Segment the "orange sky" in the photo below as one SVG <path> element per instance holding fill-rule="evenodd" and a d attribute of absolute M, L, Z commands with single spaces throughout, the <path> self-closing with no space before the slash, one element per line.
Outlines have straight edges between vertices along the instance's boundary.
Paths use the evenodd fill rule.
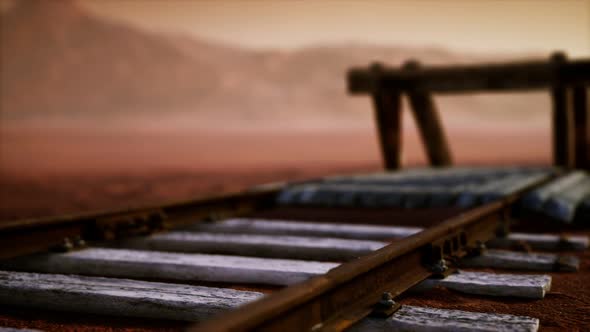
<path fill-rule="evenodd" d="M 469 0 L 423 1 L 248 1 L 128 0 L 80 0 L 84 5 L 97 13 L 125 20 L 140 26 L 157 30 L 178 31 L 249 47 L 273 47 L 290 48 L 314 44 L 346 42 L 361 42 L 388 45 L 432 45 L 477 52 L 546 52 L 557 49 L 565 50 L 572 56 L 590 56 L 590 0 L 473 1 Z"/>

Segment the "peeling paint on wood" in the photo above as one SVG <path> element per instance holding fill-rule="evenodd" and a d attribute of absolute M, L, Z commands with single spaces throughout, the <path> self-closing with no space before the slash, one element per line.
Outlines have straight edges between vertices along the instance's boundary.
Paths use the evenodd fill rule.
<path fill-rule="evenodd" d="M 476 176 L 470 176 L 468 171 L 464 174 L 444 169 L 439 171 L 428 169 L 411 171 L 360 176 L 330 178 L 319 182 L 291 186 L 282 191 L 278 198 L 279 204 L 312 205 L 333 207 L 342 206 L 373 207 L 397 207 L 414 208 L 450 205 L 455 204 L 461 207 L 469 207 L 499 199 L 520 190 L 549 176 L 549 170 L 534 169 L 510 172 L 505 170 L 495 171 L 496 176 L 476 174 Z"/>
<path fill-rule="evenodd" d="M 220 312 L 254 301 L 262 297 L 262 293 L 208 287 L 161 283 L 122 279 L 65 275 L 0 271 L 0 303 L 4 305 L 106 315 L 194 321 L 200 321 Z"/>
<path fill-rule="evenodd" d="M 558 220 L 568 223 L 572 223 L 575 217 L 576 212 L 578 208 L 583 202 L 584 198 L 590 195 L 590 176 L 586 176 L 584 179 L 568 187 L 564 190 L 553 194 L 551 196 L 544 205 L 542 209 L 546 214 Z"/>
<path fill-rule="evenodd" d="M 553 254 L 541 253 L 531 253 L 500 250 L 488 250 L 478 256 L 465 258 L 460 261 L 460 266 L 465 267 L 478 267 L 538 271 L 562 271 L 573 272 L 579 270 L 579 258 L 572 256 L 562 256 Z"/>
<path fill-rule="evenodd" d="M 480 272 L 469 272 L 461 271 L 461 272 L 450 275 L 442 279 L 428 279 L 419 284 L 413 291 L 424 291 L 439 286 L 465 293 L 481 295 L 532 298 L 537 299 L 542 299 L 551 287 L 551 276 L 547 275 L 533 275 L 503 274 Z"/>
<path fill-rule="evenodd" d="M 386 246 L 386 242 L 330 238 L 326 238 L 268 235 L 232 234 L 198 233 L 191 232 L 170 232 L 166 233 L 126 240 L 120 243 L 122 247 L 147 250 L 208 253 L 247 256 L 300 259 L 328 261 L 337 261 L 348 260 L 356 258 Z"/>
<path fill-rule="evenodd" d="M 274 220 L 267 220 L 240 218 L 238 219 L 231 219 L 210 223 L 198 223 L 187 228 L 187 230 L 215 233 L 250 234 L 256 234 L 298 236 L 328 237 L 343 238 L 362 240 L 380 240 L 406 237 L 418 233 L 424 229 L 417 227 L 389 226 L 373 225 L 351 224 L 325 223 L 298 221 Z"/>
<path fill-rule="evenodd" d="M 586 176 L 583 171 L 577 171 L 558 178 L 528 193 L 523 197 L 522 202 L 526 208 L 536 211 L 540 211 L 543 206 L 553 194 L 564 191 L 570 186 L 583 180 Z"/>
<path fill-rule="evenodd" d="M 542 234 L 520 233 L 510 233 L 506 238 L 497 238 L 492 240 L 487 243 L 488 247 L 499 248 L 510 248 L 516 245 L 524 243 L 532 249 L 539 250 L 586 250 L 589 246 L 589 240 L 588 236 L 572 235 Z"/>
<path fill-rule="evenodd" d="M 340 264 L 335 263 L 291 260 L 232 256 L 174 253 L 117 249 L 90 248 L 66 253 L 43 254 L 17 258 L 4 262 L 0 262 L 1 268 L 38 272 L 134 278 L 189 281 L 201 281 L 287 285 L 303 281 L 311 277 L 323 274 Z"/>
<path fill-rule="evenodd" d="M 408 331 L 425 332 L 440 332 L 444 331 L 461 332 L 479 331 L 510 332 L 533 332 L 538 330 L 539 326 L 539 320 L 535 318 L 524 316 L 518 316 L 503 314 L 470 312 L 465 311 L 403 305 L 400 309 L 391 316 L 387 318 L 365 318 L 346 331 L 361 332 Z"/>
<path fill-rule="evenodd" d="M 413 235 L 424 229 L 419 227 L 370 225 L 362 224 L 344 224 L 301 221 L 271 220 L 237 218 L 209 223 L 199 223 L 183 228 L 187 231 L 196 231 L 212 233 L 247 234 L 300 236 L 321 237 L 330 237 L 363 240 L 385 240 L 402 238 Z M 573 250 L 583 250 L 589 247 L 589 238 L 585 236 L 550 234 L 516 233 L 510 233 L 506 238 L 498 238 L 488 242 L 488 247 L 499 248 L 508 248 L 525 243 L 533 249 L 544 250 L 558 250 L 562 249 Z"/>
<path fill-rule="evenodd" d="M 480 183 L 491 180 L 510 175 L 542 174 L 549 174 L 554 171 L 552 168 L 540 167 L 454 167 L 450 168 L 415 168 L 405 169 L 393 172 L 383 172 L 367 174 L 330 176 L 323 179 L 323 182 L 330 183 L 375 184 L 434 185 L 456 185 L 468 183 Z"/>

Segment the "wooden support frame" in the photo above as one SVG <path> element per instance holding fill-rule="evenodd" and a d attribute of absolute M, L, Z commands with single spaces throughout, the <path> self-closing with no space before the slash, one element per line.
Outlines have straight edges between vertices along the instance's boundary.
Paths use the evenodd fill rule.
<path fill-rule="evenodd" d="M 567 83 L 558 78 L 554 83 L 551 89 L 552 105 L 552 137 L 553 159 L 554 165 L 570 168 L 575 167 L 574 135 L 573 102 L 572 90 L 568 88 Z M 561 53 L 556 53 L 550 58 L 553 65 L 558 68 L 562 67 L 567 63 L 567 59 L 565 55 Z"/>
<path fill-rule="evenodd" d="M 572 90 L 564 85 L 558 84 L 551 89 L 552 109 L 551 118 L 552 116 L 552 138 L 553 160 L 553 165 L 570 168 L 574 168 L 575 158 L 573 129 L 574 125 L 572 102 Z"/>
<path fill-rule="evenodd" d="M 590 100 L 588 97 L 588 87 L 583 85 L 577 85 L 573 87 L 573 115 L 575 130 L 574 139 L 575 137 L 574 147 L 575 151 L 574 152 L 576 157 L 574 167 L 581 169 L 590 170 Z"/>
<path fill-rule="evenodd" d="M 401 162 L 401 152 L 402 140 L 401 131 L 402 127 L 401 106 L 401 92 L 396 90 L 389 91 L 378 91 L 372 94 L 372 98 L 375 114 L 375 118 L 378 137 L 384 165 L 386 169 L 395 169 L 400 168 Z M 384 66 L 377 64 L 373 64 L 370 69 L 375 75 L 379 75 Z"/>
<path fill-rule="evenodd" d="M 426 90 L 417 86 L 407 91 L 410 107 L 415 120 L 425 148 L 428 160 L 432 166 L 448 166 L 452 165 L 452 159 L 449 147 L 438 113 L 432 94 Z M 416 61 L 409 61 L 403 67 L 409 71 L 416 71 L 420 70 L 420 64 Z"/>
<path fill-rule="evenodd" d="M 386 93 L 377 93 L 372 96 L 375 110 L 375 117 L 383 160 L 386 169 L 395 169 L 400 168 L 401 162 L 401 153 L 402 139 L 401 132 L 402 128 L 401 105 L 401 93 L 396 91 Z"/>
<path fill-rule="evenodd" d="M 401 109 L 397 100 L 398 95 L 407 94 L 411 108 L 423 141 L 429 161 L 432 166 L 449 166 L 453 163 L 450 150 L 432 97 L 432 93 L 469 93 L 487 91 L 520 91 L 549 89 L 552 97 L 552 123 L 553 165 L 569 168 L 590 169 L 590 107 L 588 103 L 587 91 L 590 84 L 590 59 L 568 61 L 564 53 L 555 53 L 549 61 L 531 61 L 502 64 L 488 64 L 422 68 L 416 61 L 411 61 L 401 68 L 397 69 L 387 68 L 382 65 L 374 65 L 369 68 L 353 68 L 348 73 L 348 91 L 353 94 L 368 93 L 372 95 L 375 101 L 375 109 L 385 168 L 392 170 L 400 167 L 401 143 Z M 383 95 L 394 95 L 396 102 L 385 102 Z M 382 121 L 390 122 L 385 125 Z"/>

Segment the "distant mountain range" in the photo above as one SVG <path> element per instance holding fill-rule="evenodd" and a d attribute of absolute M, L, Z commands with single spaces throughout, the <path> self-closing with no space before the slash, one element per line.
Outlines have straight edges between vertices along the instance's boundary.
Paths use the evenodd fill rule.
<path fill-rule="evenodd" d="M 83 117 L 191 112 L 248 119 L 277 116 L 282 117 L 297 115 L 312 117 L 319 114 L 330 116 L 346 116 L 368 111 L 369 102 L 347 96 L 345 85 L 345 72 L 352 65 L 365 65 L 376 60 L 391 64 L 399 64 L 412 57 L 427 63 L 451 63 L 485 61 L 498 59 L 477 55 L 464 55 L 437 48 L 383 47 L 351 44 L 307 48 L 294 51 L 254 51 L 181 36 L 153 33 L 93 15 L 74 1 L 22 0 L 1 15 L 1 114 L 6 119 L 51 116 Z M 500 107 L 507 115 L 517 109 L 536 110 L 545 100 L 537 96 L 507 98 Z M 450 102 L 454 108 L 470 111 L 483 105 L 476 98 Z"/>

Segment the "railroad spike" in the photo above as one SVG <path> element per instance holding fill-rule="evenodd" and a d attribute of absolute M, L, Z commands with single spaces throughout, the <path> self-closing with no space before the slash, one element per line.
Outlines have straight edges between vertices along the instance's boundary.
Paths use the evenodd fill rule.
<path fill-rule="evenodd" d="M 475 245 L 468 250 L 468 255 L 471 256 L 478 256 L 484 253 L 487 249 L 486 244 L 483 242 L 478 240 Z"/>
<path fill-rule="evenodd" d="M 441 259 L 436 262 L 430 266 L 430 270 L 434 273 L 434 277 L 441 277 L 441 278 L 446 276 L 447 272 L 449 272 L 449 268 L 445 259 Z"/>
<path fill-rule="evenodd" d="M 385 318 L 390 316 L 398 310 L 401 306 L 401 304 L 394 301 L 391 292 L 384 292 L 381 298 L 375 305 L 370 315 L 372 317 L 378 317 Z"/>
<path fill-rule="evenodd" d="M 71 240 L 70 238 L 66 237 L 62 239 L 62 242 L 56 245 L 51 248 L 51 251 L 58 252 L 66 252 L 70 251 L 74 248 L 74 244 Z"/>

